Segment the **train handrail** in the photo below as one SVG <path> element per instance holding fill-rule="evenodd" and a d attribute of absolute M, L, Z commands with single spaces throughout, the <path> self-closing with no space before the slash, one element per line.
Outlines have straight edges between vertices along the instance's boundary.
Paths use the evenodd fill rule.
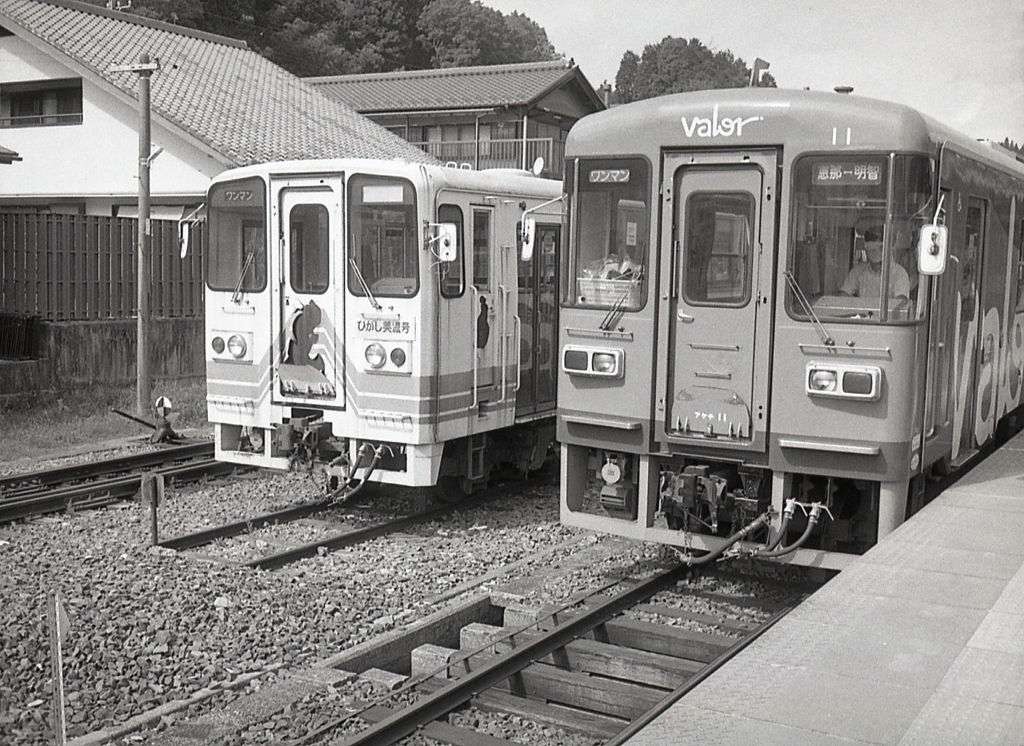
<path fill-rule="evenodd" d="M 515 339 L 514 343 L 516 352 L 516 385 L 514 390 L 517 394 L 521 387 L 522 359 L 522 321 L 519 315 L 515 313 L 514 317 Z"/>
<path fill-rule="evenodd" d="M 479 406 L 478 363 L 478 357 L 476 341 L 479 337 L 479 317 L 475 310 L 479 305 L 480 291 L 474 284 L 470 284 L 474 299 L 472 316 L 473 320 L 473 348 L 472 352 L 473 384 L 473 388 L 472 401 L 470 411 L 475 409 Z"/>
<path fill-rule="evenodd" d="M 503 284 L 498 284 L 498 290 L 501 300 L 501 306 L 499 319 L 501 324 L 500 335 L 500 353 L 499 357 L 501 374 L 500 376 L 501 386 L 500 395 L 497 401 L 499 404 L 504 402 L 506 398 L 507 378 L 507 356 L 508 336 L 506 326 L 508 311 L 508 294 L 509 292 Z"/>

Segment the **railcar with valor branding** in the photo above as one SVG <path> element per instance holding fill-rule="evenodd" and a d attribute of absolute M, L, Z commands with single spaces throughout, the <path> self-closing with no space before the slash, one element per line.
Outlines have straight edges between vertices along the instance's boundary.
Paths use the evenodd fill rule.
<path fill-rule="evenodd" d="M 505 460 L 525 470 L 538 468 L 553 436 L 557 321 L 556 266 L 561 240 L 561 184 L 518 170 L 473 171 L 439 166 L 356 159 L 275 163 L 231 170 L 218 176 L 209 189 L 206 312 L 208 416 L 215 425 L 217 459 L 284 470 L 298 463 L 319 464 L 330 491 L 343 498 L 368 481 L 417 486 L 443 484 L 458 494 L 485 480 L 492 465 Z M 525 213 L 536 228 L 528 258 L 521 251 L 521 222 Z"/>
<path fill-rule="evenodd" d="M 837 568 L 890 532 L 922 505 L 926 479 L 962 466 L 1019 415 L 1024 354 L 1024 165 L 1007 150 L 967 138 L 904 106 L 834 93 L 751 88 L 672 95 L 614 108 L 582 119 L 570 132 L 566 153 L 567 230 L 562 268 L 557 425 L 562 457 L 562 522 L 689 549 L 694 558 L 744 553 Z"/>

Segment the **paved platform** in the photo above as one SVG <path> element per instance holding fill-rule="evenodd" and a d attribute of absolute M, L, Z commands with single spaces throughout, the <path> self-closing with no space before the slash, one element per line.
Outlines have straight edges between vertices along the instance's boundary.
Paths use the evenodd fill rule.
<path fill-rule="evenodd" d="M 628 741 L 628 746 L 795 746 L 856 746 L 867 743 L 900 746 L 1024 746 L 1024 436 L 1022 432 L 807 600 L 752 645 Z"/>

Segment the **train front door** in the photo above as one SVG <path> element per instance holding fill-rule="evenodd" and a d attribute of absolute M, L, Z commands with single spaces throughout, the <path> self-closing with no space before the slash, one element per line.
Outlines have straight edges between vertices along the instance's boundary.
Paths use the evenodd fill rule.
<path fill-rule="evenodd" d="M 775 152 L 758 151 L 733 153 L 677 154 L 665 157 L 664 214 L 672 216 L 672 231 L 666 231 L 661 254 L 671 258 L 671 269 L 664 275 L 670 278 L 668 374 L 665 431 L 667 438 L 714 440 L 716 445 L 757 443 L 767 430 L 768 385 L 766 371 L 769 356 L 774 226 Z"/>
<path fill-rule="evenodd" d="M 273 320 L 276 340 L 274 352 L 274 396 L 276 401 L 294 404 L 341 407 L 345 402 L 343 359 L 343 293 L 338 284 L 344 275 L 343 266 L 341 207 L 341 178 L 318 179 L 313 182 L 295 180 L 277 184 L 274 227 L 280 261 L 272 262 L 275 297 Z"/>
<path fill-rule="evenodd" d="M 556 275 L 557 257 L 560 250 L 561 226 L 537 223 L 535 249 L 530 261 L 519 261 L 518 282 L 518 313 L 520 329 L 520 354 L 519 389 L 516 395 L 516 416 L 521 417 L 546 412 L 555 407 L 555 341 L 557 337 L 557 279 Z"/>

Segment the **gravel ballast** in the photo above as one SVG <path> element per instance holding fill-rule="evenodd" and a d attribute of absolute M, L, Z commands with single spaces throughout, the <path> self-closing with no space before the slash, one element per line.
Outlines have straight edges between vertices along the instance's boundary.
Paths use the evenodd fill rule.
<path fill-rule="evenodd" d="M 62 647 L 68 740 L 144 746 L 169 728 L 277 683 L 359 644 L 427 617 L 467 594 L 491 591 L 494 598 L 530 605 L 560 604 L 614 578 L 652 573 L 673 556 L 667 549 L 561 527 L 558 522 L 558 488 L 553 485 L 521 489 L 518 494 L 395 534 L 271 571 L 257 571 L 204 560 L 199 554 L 240 559 L 244 551 L 277 551 L 282 536 L 305 542 L 316 527 L 299 522 L 264 541 L 260 530 L 242 547 L 226 543 L 183 553 L 151 546 L 150 506 L 130 501 L 96 511 L 56 515 L 0 527 L 0 732 L 4 746 L 34 746 L 52 743 L 53 688 L 47 606 L 58 592 L 71 623 Z M 284 508 L 320 496 L 308 474 L 256 471 L 200 485 L 169 489 L 157 515 L 162 539 Z M 296 737 L 324 720 L 354 709 L 374 692 L 365 680 L 353 677 L 300 700 L 268 722 L 250 726 L 219 742 L 224 745 L 273 743 Z M 308 524 L 337 520 L 354 527 L 422 507 L 423 493 L 371 485 L 355 506 L 328 511 Z M 532 722 L 474 711 L 452 715 L 452 722 L 479 721 L 485 731 L 527 743 L 585 744 L 587 739 Z M 731 588 L 704 578 L 693 586 L 723 591 Z M 735 588 L 737 593 L 769 594 L 755 583 Z M 658 602 L 671 606 L 690 602 L 663 592 Z"/>
<path fill-rule="evenodd" d="M 270 572 L 225 566 L 150 545 L 150 508 L 133 502 L 73 515 L 59 514 L 0 528 L 0 594 L 0 729 L 11 746 L 52 743 L 51 714 L 53 699 L 47 603 L 59 592 L 71 624 L 62 648 L 69 739 L 100 730 L 109 730 L 145 712 L 208 689 L 225 689 L 245 675 L 274 676 L 277 670 L 303 667 L 437 610 L 448 592 L 504 563 L 520 561 L 565 543 L 575 534 L 557 524 L 557 487 L 534 488 L 497 504 L 460 512 L 408 533 L 380 539 Z M 257 472 L 231 480 L 169 491 L 159 511 L 160 535 L 165 538 L 276 509 L 317 496 L 307 475 Z M 364 522 L 399 507 L 404 500 L 381 489 L 369 508 L 346 511 L 348 522 Z"/>

